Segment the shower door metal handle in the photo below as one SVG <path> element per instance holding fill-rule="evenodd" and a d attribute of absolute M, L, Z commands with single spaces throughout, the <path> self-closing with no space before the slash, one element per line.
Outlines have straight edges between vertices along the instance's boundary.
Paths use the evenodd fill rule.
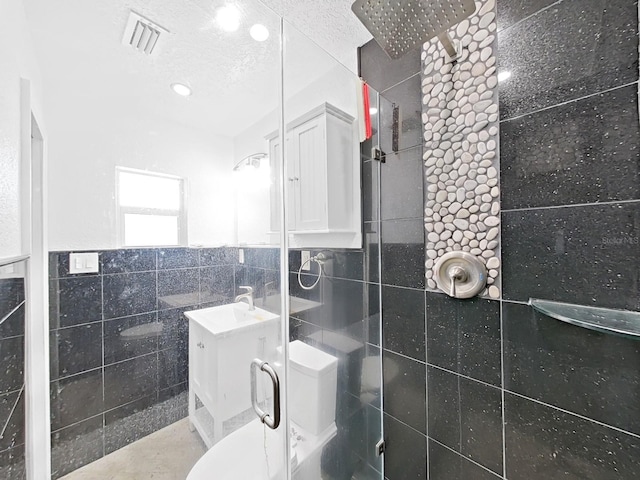
<path fill-rule="evenodd" d="M 266 362 L 259 359 L 254 359 L 251 364 L 250 368 L 251 380 L 251 397 L 252 407 L 262 422 L 273 430 L 277 429 L 280 424 L 280 384 L 278 376 L 274 369 Z M 257 395 L 257 369 L 268 374 L 273 384 L 273 407 L 274 411 L 272 416 L 265 412 L 259 407 Z"/>

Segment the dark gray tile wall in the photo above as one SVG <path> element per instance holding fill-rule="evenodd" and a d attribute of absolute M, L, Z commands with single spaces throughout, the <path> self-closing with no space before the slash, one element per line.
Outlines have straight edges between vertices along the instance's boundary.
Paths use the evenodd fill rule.
<path fill-rule="evenodd" d="M 500 86 L 500 110 L 502 119 L 508 119 L 622 86 L 637 81 L 638 70 L 637 3 L 632 0 L 565 0 L 556 2 L 550 6 L 501 31 L 499 35 L 499 71 L 511 71 L 512 77 Z M 511 11 L 511 2 L 503 0 L 503 15 Z M 519 18 L 522 14 L 522 10 L 516 4 L 516 10 L 512 15 Z"/>
<path fill-rule="evenodd" d="M 257 295 L 262 295 L 267 279 L 278 279 L 278 250 L 261 249 L 258 253 L 248 252 L 246 265 L 238 265 L 238 251 L 232 248 L 202 249 L 179 248 L 175 249 L 135 249 L 103 251 L 99 253 L 100 273 L 93 275 L 70 275 L 68 267 L 69 252 L 50 253 L 50 300 L 51 406 L 53 477 L 57 478 L 180 419 L 187 415 L 188 343 L 188 324 L 183 315 L 184 311 L 233 301 L 237 283 L 254 285 Z M 19 339 L 14 332 L 7 342 Z M 146 329 L 146 334 L 140 334 L 140 329 Z"/>
<path fill-rule="evenodd" d="M 506 452 L 508 478 L 516 480 L 545 479 L 633 479 L 637 478 L 639 469 L 638 438 L 584 418 L 508 393 L 505 397 Z"/>
<path fill-rule="evenodd" d="M 8 275 L 0 279 L 0 363 L 3 373 L 0 377 L 0 429 L 5 429 L 4 434 L 0 439 L 0 477 L 9 480 L 21 480 L 26 478 L 25 465 L 25 415 L 24 406 L 25 394 L 23 390 L 24 376 L 24 349 L 25 287 L 23 278 L 7 278 L 15 275 Z"/>
<path fill-rule="evenodd" d="M 500 15 L 499 52 L 500 71 L 511 71 L 512 77 L 500 84 L 503 290 L 502 321 L 505 448 L 505 476 L 510 479 L 637 478 L 640 438 L 637 417 L 640 343 L 563 324 L 538 313 L 525 304 L 531 297 L 604 307 L 640 310 L 640 176 L 638 98 L 638 2 L 632 0 L 610 1 L 513 2 L 497 0 Z"/>
<path fill-rule="evenodd" d="M 435 480 L 498 479 L 629 479 L 638 477 L 640 380 L 639 343 L 570 326 L 536 313 L 525 303 L 532 297 L 640 311 L 640 176 L 638 98 L 638 2 L 630 0 L 551 0 L 529 1 L 497 0 L 499 33 L 499 71 L 511 71 L 512 77 L 500 84 L 501 138 L 503 300 L 458 301 L 425 289 L 420 282 L 424 257 L 417 250 L 422 200 L 415 174 L 422 167 L 399 162 L 420 156 L 405 143 L 411 138 L 411 123 L 398 125 L 400 152 L 387 156 L 387 163 L 369 171 L 365 193 L 371 191 L 371 202 L 381 205 L 381 216 L 367 215 L 367 220 L 381 233 L 384 384 L 385 475 L 389 480 L 424 478 Z M 409 86 L 420 69 L 419 52 L 391 62 L 373 41 L 361 49 L 361 76 L 399 106 L 403 115 L 421 105 L 421 90 L 414 88 L 413 100 L 409 99 Z M 390 116 L 383 120 L 382 143 L 388 150 L 392 144 Z M 419 403 L 427 416 L 414 411 Z M 424 308 L 416 303 L 424 295 Z"/>
<path fill-rule="evenodd" d="M 502 166 L 502 183 L 510 187 L 503 192 L 502 201 L 503 210 L 638 199 L 640 195 L 640 147 L 637 141 L 640 128 L 638 124 L 638 93 L 636 85 L 630 85 L 511 120 L 503 122 L 501 131 L 502 145 L 501 156 Z"/>
<path fill-rule="evenodd" d="M 388 155 L 377 171 L 378 195 L 374 194 L 371 201 L 379 202 L 381 215 L 370 217 L 381 234 L 383 343 L 384 433 L 387 449 L 385 456 L 385 475 L 388 480 L 427 478 L 431 468 L 431 479 L 494 478 L 503 471 L 500 309 L 499 302 L 483 300 L 461 302 L 424 290 L 424 183 L 421 130 L 420 53 L 415 52 L 398 61 L 390 61 L 373 40 L 361 49 L 361 74 L 372 86 L 381 88 L 381 146 Z M 393 152 L 393 108 L 399 108 L 400 122 L 397 126 L 399 152 Z"/>
<path fill-rule="evenodd" d="M 454 300 L 443 294 L 426 292 L 427 389 L 428 435 L 429 439 L 429 479 L 500 478 L 503 473 L 503 461 L 502 370 L 501 349 L 500 302 L 486 299 Z"/>

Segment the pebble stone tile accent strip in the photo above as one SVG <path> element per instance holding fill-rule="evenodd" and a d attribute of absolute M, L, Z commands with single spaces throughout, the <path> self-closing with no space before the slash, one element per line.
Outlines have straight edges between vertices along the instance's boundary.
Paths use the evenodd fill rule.
<path fill-rule="evenodd" d="M 422 78 L 424 139 L 425 143 L 424 156 L 427 191 L 425 208 L 426 248 L 426 275 L 428 288 L 436 289 L 433 269 L 437 259 L 447 252 L 462 251 L 476 255 L 485 261 L 489 273 L 488 286 L 482 295 L 500 299 L 500 198 L 498 140 L 499 122 L 496 62 L 496 15 L 495 0 L 478 0 L 475 14 L 448 31 L 454 42 L 460 41 L 463 48 L 461 57 L 454 63 L 447 62 L 444 49 L 436 38 L 424 44 L 422 58 L 424 68 Z"/>

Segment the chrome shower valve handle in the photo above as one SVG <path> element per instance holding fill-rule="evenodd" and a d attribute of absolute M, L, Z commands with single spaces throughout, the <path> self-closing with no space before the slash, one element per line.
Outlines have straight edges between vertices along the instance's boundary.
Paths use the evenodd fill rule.
<path fill-rule="evenodd" d="M 458 298 L 462 299 L 471 298 L 479 294 L 485 289 L 487 281 L 487 271 L 485 263 L 479 258 L 469 253 L 457 251 L 447 253 L 439 259 L 434 268 L 434 278 L 439 288 L 453 298 Z"/>
<path fill-rule="evenodd" d="M 449 270 L 448 274 L 450 279 L 451 287 L 449 295 L 452 297 L 456 296 L 455 286 L 457 282 L 465 282 L 468 278 L 467 271 L 463 267 L 459 266 L 454 266 Z"/>

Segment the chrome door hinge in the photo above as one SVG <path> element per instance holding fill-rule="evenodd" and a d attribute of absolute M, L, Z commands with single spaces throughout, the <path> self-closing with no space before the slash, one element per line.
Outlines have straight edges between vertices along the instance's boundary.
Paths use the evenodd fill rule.
<path fill-rule="evenodd" d="M 384 440 L 380 440 L 376 445 L 376 451 L 375 449 L 376 456 L 380 457 L 385 451 L 385 444 Z"/>
<path fill-rule="evenodd" d="M 386 154 L 381 150 L 377 148 L 373 148 L 372 151 L 372 158 L 382 163 L 386 163 Z"/>

